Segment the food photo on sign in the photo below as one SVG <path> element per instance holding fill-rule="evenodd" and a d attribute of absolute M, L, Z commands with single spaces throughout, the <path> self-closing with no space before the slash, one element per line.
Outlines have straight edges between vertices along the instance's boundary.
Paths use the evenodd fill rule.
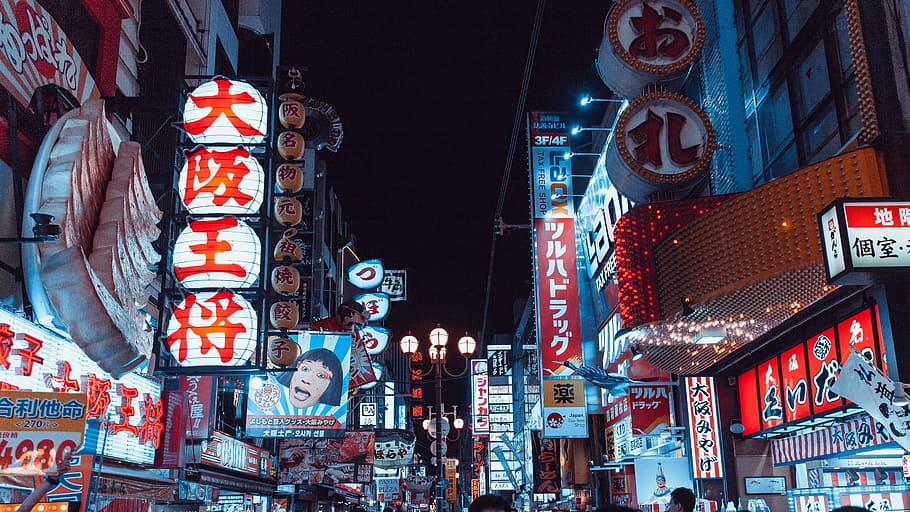
<path fill-rule="evenodd" d="M 247 432 L 254 437 L 340 437 L 344 431 L 348 406 L 347 402 L 352 338 L 350 334 L 304 332 L 292 333 L 288 338 L 297 344 L 296 358 L 282 371 L 251 378 L 247 409 Z"/>
<path fill-rule="evenodd" d="M 342 482 L 349 483 L 365 483 L 371 481 L 373 472 L 373 453 L 375 443 L 373 434 L 368 432 L 346 432 L 342 439 L 284 439 L 280 441 L 279 456 L 279 483 L 337 484 Z"/>

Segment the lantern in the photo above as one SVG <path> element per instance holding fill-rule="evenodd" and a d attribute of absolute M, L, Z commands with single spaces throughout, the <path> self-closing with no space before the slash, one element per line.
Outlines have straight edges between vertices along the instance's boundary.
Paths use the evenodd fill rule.
<path fill-rule="evenodd" d="M 288 337 L 280 337 L 274 336 L 269 338 L 268 345 L 268 356 L 271 363 L 276 366 L 288 366 L 293 364 L 299 354 L 299 345 Z"/>
<path fill-rule="evenodd" d="M 276 141 L 278 154 L 283 158 L 291 161 L 300 160 L 303 154 L 305 143 L 302 135 L 296 132 L 290 131 L 284 131 L 279 134 Z"/>
<path fill-rule="evenodd" d="M 300 191 L 303 186 L 303 170 L 300 166 L 290 163 L 285 163 L 276 168 L 275 179 L 276 188 L 283 192 L 295 193 Z"/>
<path fill-rule="evenodd" d="M 168 324 L 166 343 L 168 349 L 181 366 L 243 366 L 255 352 L 258 335 L 256 326 L 258 325 L 256 311 L 245 298 L 232 292 L 223 290 L 216 292 L 203 292 L 189 295 L 174 309 Z"/>
<path fill-rule="evenodd" d="M 271 283 L 272 289 L 279 293 L 286 294 L 294 294 L 299 290 L 300 284 L 300 278 L 299 271 L 293 266 L 280 265 L 273 268 L 271 275 Z"/>
<path fill-rule="evenodd" d="M 296 229 L 288 229 L 283 233 L 281 238 L 276 245 L 273 253 L 275 261 L 284 262 L 300 262 L 303 257 L 303 249 L 300 243 L 299 243 L 292 238 L 296 235 Z"/>
<path fill-rule="evenodd" d="M 279 108 L 279 120 L 284 128 L 302 128 L 306 119 L 306 114 L 304 105 L 299 101 L 305 97 L 295 93 L 286 93 L 279 96 L 279 98 L 282 102 Z"/>
<path fill-rule="evenodd" d="M 291 329 L 299 323 L 299 311 L 296 303 L 289 301 L 280 301 L 272 304 L 270 308 L 270 322 L 273 327 L 279 329 Z"/>
<path fill-rule="evenodd" d="M 347 269 L 347 280 L 353 285 L 361 289 L 370 289 L 378 287 L 381 283 L 384 275 L 384 268 L 381 260 L 377 259 L 371 259 L 356 263 Z"/>
<path fill-rule="evenodd" d="M 191 214 L 210 214 L 243 215 L 258 213 L 263 199 L 265 174 L 258 160 L 252 156 L 247 149 L 240 147 L 225 149 L 199 147 L 188 154 L 179 176 L 178 191 L 183 205 Z"/>
<path fill-rule="evenodd" d="M 266 102 L 258 90 L 245 82 L 223 79 L 216 79 L 200 85 L 189 94 L 184 107 L 182 126 L 192 141 L 201 144 L 258 144 L 263 141 L 266 133 L 268 120 L 268 110 Z"/>
<path fill-rule="evenodd" d="M 276 197 L 274 203 L 274 217 L 278 222 L 287 226 L 291 226 L 299 224 L 302 220 L 303 208 L 301 204 L 297 199 L 290 197 Z"/>
<path fill-rule="evenodd" d="M 212 219 L 194 220 L 181 232 L 176 241 L 173 252 L 173 270 L 178 281 L 188 289 L 211 288 L 243 288 L 250 287 L 257 281 L 260 271 L 261 245 L 258 235 L 247 224 L 232 217 L 223 217 Z"/>

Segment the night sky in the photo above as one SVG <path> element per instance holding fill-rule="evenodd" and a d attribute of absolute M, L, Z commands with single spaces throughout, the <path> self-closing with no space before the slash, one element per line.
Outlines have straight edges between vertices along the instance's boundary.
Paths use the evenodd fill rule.
<path fill-rule="evenodd" d="M 340 114 L 345 135 L 338 154 L 325 152 L 330 180 L 334 183 L 362 259 L 381 258 L 387 268 L 409 270 L 408 302 L 394 302 L 386 326 L 393 330 L 395 344 L 410 329 L 425 344 L 429 330 L 439 322 L 456 340 L 465 330 L 477 336 L 482 326 L 494 222 L 534 21 L 535 1 L 315 1 L 287 0 L 284 9 L 281 64 L 307 66 L 305 94 L 331 103 Z M 571 112 L 581 125 L 597 122 L 604 111 L 596 103 L 582 110 L 577 102 L 585 93 L 602 97 L 609 93 L 592 69 L 610 2 L 563 0 L 546 3 L 525 109 Z M 488 334 L 511 332 L 514 301 L 528 297 L 532 280 L 529 230 L 515 230 L 497 239 Z M 523 113 L 503 209 L 504 222 L 527 226 L 529 210 L 526 127 Z M 590 140 L 583 137 L 575 142 L 578 151 Z"/>

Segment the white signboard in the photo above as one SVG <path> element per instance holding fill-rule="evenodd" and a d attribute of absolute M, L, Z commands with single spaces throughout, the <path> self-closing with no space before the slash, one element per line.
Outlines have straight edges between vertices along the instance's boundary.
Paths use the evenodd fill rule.
<path fill-rule="evenodd" d="M 386 269 L 382 281 L 379 287 L 379 291 L 388 294 L 391 301 L 407 301 L 407 270 L 390 270 Z"/>
<path fill-rule="evenodd" d="M 910 270 L 910 202 L 851 199 L 838 199 L 819 215 L 818 220 L 829 281 L 838 284 L 861 284 L 869 282 L 869 271 Z"/>

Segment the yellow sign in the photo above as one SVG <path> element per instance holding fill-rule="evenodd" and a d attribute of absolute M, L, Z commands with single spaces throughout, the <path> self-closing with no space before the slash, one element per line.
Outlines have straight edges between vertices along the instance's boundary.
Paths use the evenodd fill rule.
<path fill-rule="evenodd" d="M 57 465 L 62 459 L 63 452 L 74 453 L 83 445 L 87 404 L 87 396 L 83 394 L 1 391 L 0 396 L 0 473 L 33 474 L 55 473 Z"/>
<path fill-rule="evenodd" d="M 544 402 L 544 407 L 585 407 L 584 384 L 583 379 L 544 379 L 544 392 L 543 396 Z"/>

